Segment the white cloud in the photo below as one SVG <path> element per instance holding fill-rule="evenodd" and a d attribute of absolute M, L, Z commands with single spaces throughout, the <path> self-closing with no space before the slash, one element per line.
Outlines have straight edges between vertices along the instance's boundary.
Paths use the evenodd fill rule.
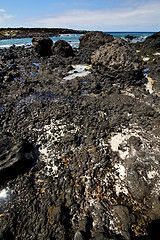
<path fill-rule="evenodd" d="M 101 26 L 111 26 L 115 25 L 119 26 L 128 25 L 126 26 L 137 25 L 160 25 L 160 16 L 159 12 L 160 6 L 160 2 L 155 1 L 155 2 L 151 1 L 143 5 L 137 5 L 133 7 L 125 6 L 121 6 L 120 8 L 104 9 L 99 10 L 79 9 L 75 9 L 67 11 L 57 14 L 52 17 L 49 17 L 41 19 L 36 19 L 31 23 L 35 25 L 40 25 L 46 27 L 60 27 L 88 29 L 92 28 L 94 25 L 94 28 Z"/>
<path fill-rule="evenodd" d="M 13 15 L 11 15 L 7 14 L 5 10 L 4 9 L 0 9 L 0 24 L 4 23 L 6 20 L 13 18 Z"/>
<path fill-rule="evenodd" d="M 5 10 L 4 9 L 0 9 L 0 12 L 5 12 Z"/>

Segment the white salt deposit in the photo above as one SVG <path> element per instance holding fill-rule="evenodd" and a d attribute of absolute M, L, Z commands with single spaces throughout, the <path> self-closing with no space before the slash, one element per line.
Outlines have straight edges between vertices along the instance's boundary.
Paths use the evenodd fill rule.
<path fill-rule="evenodd" d="M 133 93 L 126 91 L 122 92 L 124 95 L 129 96 L 135 98 L 135 95 Z"/>
<path fill-rule="evenodd" d="M 119 133 L 113 136 L 112 137 L 110 141 L 111 147 L 113 151 L 118 151 L 118 148 L 121 143 L 125 140 L 126 136 L 123 136 L 122 133 Z"/>
<path fill-rule="evenodd" d="M 72 125 L 73 129 L 68 129 L 65 121 L 52 119 L 52 121 L 49 125 L 45 125 L 42 130 L 43 130 L 39 137 L 38 142 L 40 145 L 39 150 L 40 156 L 39 154 L 39 159 L 44 162 L 45 162 L 46 166 L 46 174 L 48 175 L 57 176 L 58 172 L 58 167 L 60 163 L 57 166 L 57 162 L 55 165 L 55 163 L 59 158 L 61 159 L 65 153 L 66 150 L 65 149 L 61 149 L 61 151 L 56 148 L 55 143 L 60 142 L 62 142 L 61 141 L 65 135 L 73 134 L 77 132 L 79 128 L 73 124 L 70 124 L 70 128 Z M 70 146 L 70 150 L 74 151 L 74 150 L 73 146 Z"/>
<path fill-rule="evenodd" d="M 116 167 L 119 173 L 119 177 L 122 179 L 120 180 L 124 180 L 126 175 L 125 167 L 119 163 L 120 164 L 115 164 L 115 169 Z"/>
<path fill-rule="evenodd" d="M 120 163 L 117 164 L 117 162 L 114 166 L 116 170 L 117 173 L 119 173 L 115 175 L 115 187 L 116 195 L 118 196 L 120 192 L 124 192 L 122 193 L 126 195 L 128 194 L 128 190 L 125 185 L 125 180 L 127 175 L 125 167 Z"/>
<path fill-rule="evenodd" d="M 160 55 L 160 53 L 157 52 L 152 55 Z"/>
<path fill-rule="evenodd" d="M 123 194 L 128 195 L 128 190 L 124 185 L 122 182 L 116 182 L 115 185 L 116 194 L 118 197 L 119 193 L 121 193 L 122 191 Z"/>
<path fill-rule="evenodd" d="M 146 90 L 149 91 L 150 94 L 154 93 L 153 92 L 153 87 L 154 81 L 150 76 L 149 78 L 148 74 L 145 75 L 148 80 L 148 81 L 146 85 Z"/>
<path fill-rule="evenodd" d="M 129 133 L 127 129 L 126 128 L 126 132 L 124 133 L 118 133 L 112 136 L 109 142 L 111 146 L 112 151 L 118 152 L 118 153 L 122 160 L 123 159 L 124 159 L 129 156 L 132 155 L 132 156 L 135 155 L 135 151 L 129 151 L 131 150 L 127 144 L 127 140 L 132 136 L 139 136 L 135 133 Z M 121 144 L 123 145 L 123 149 L 122 150 L 120 149 L 119 148 Z"/>
<path fill-rule="evenodd" d="M 154 177 L 159 176 L 158 172 L 157 172 L 154 170 L 150 171 L 147 173 L 148 178 L 151 179 L 156 178 Z"/>
<path fill-rule="evenodd" d="M 71 80 L 77 77 L 83 77 L 87 76 L 90 72 L 89 70 L 91 69 L 91 65 L 72 65 L 73 68 L 74 69 L 68 72 L 69 75 L 63 78 L 65 80 Z"/>
<path fill-rule="evenodd" d="M 151 58 L 148 57 L 145 57 L 144 56 L 143 61 L 147 61 Z"/>

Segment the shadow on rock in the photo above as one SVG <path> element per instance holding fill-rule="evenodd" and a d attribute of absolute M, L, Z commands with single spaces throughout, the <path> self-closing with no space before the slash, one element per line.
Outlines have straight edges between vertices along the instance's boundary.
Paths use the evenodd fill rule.
<path fill-rule="evenodd" d="M 34 164 L 36 160 L 36 155 L 37 155 L 33 145 L 27 141 L 23 140 L 16 140 L 11 134 L 7 133 L 3 133 L 1 134 L 0 145 L 0 184 L 2 184 L 7 181 L 15 178 L 17 175 L 22 174 L 28 171 Z"/>

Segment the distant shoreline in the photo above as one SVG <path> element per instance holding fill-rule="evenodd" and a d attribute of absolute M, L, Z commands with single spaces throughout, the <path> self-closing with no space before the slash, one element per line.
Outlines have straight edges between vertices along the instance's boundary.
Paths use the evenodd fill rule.
<path fill-rule="evenodd" d="M 61 34 L 83 34 L 89 31 L 83 30 L 76 30 L 64 28 L 0 28 L 0 40 L 9 39 L 27 38 L 40 37 L 53 37 L 58 36 Z"/>

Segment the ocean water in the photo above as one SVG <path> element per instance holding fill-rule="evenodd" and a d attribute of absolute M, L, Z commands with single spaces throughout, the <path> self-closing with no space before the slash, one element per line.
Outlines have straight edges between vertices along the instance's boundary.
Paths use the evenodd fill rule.
<path fill-rule="evenodd" d="M 13 44 L 16 46 L 24 46 L 28 47 L 32 45 L 32 38 L 23 38 L 19 39 L 14 39 L 0 40 L 0 48 L 8 48 L 12 46 Z M 151 35 L 155 32 L 105 32 L 111 34 L 115 38 L 120 37 L 124 39 L 126 35 L 131 35 L 135 37 L 137 38 L 132 40 L 134 41 L 132 42 L 143 41 L 147 38 L 146 37 Z M 59 39 L 67 41 L 73 48 L 77 48 L 79 45 L 79 37 L 82 35 L 80 34 L 63 34 L 58 37 L 52 37 L 53 42 L 55 42 Z"/>

